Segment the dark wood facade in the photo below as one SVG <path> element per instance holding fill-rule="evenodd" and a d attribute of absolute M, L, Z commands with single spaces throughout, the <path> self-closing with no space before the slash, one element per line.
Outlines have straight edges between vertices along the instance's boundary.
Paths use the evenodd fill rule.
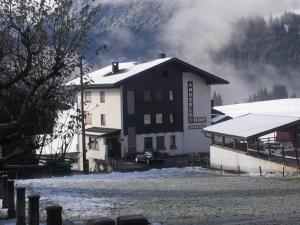
<path fill-rule="evenodd" d="M 182 79 L 182 70 L 173 63 L 165 64 L 148 71 L 146 71 L 142 74 L 129 80 L 122 85 L 123 89 L 122 91 L 123 101 L 123 109 L 124 135 L 128 135 L 128 127 L 135 127 L 136 134 L 153 133 L 168 132 L 183 131 L 183 98 L 182 94 L 183 90 Z M 135 113 L 131 115 L 128 115 L 127 100 L 127 91 L 133 91 L 135 98 L 134 103 Z M 155 114 L 163 113 L 163 124 L 155 124 Z M 163 96 L 163 101 L 157 101 L 155 96 L 157 90 L 162 90 Z M 144 124 L 144 114 L 151 114 L 151 124 L 147 125 Z M 144 91 L 151 91 L 151 101 L 145 102 L 144 99 Z M 174 122 L 170 124 L 169 115 L 173 114 L 174 118 Z M 169 100 L 169 91 L 173 91 L 173 100 Z"/>

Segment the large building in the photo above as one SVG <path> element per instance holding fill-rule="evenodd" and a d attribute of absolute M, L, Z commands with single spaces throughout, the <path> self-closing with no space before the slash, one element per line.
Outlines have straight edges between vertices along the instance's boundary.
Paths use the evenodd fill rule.
<path fill-rule="evenodd" d="M 166 58 L 162 57 L 151 61 L 122 63 L 115 62 L 111 65 L 86 75 L 86 78 L 92 81 L 84 90 L 87 153 L 90 171 L 97 170 L 97 160 L 104 160 L 110 158 L 122 158 L 129 154 L 150 149 L 155 149 L 163 151 L 171 155 L 178 155 L 196 152 L 209 152 L 210 139 L 203 135 L 202 129 L 211 123 L 211 85 L 228 83 L 227 81 L 180 60 L 176 58 Z M 71 85 L 80 85 L 80 79 L 75 79 L 67 84 Z M 79 153 L 83 151 L 80 134 L 78 140 Z M 82 170 L 82 160 L 80 160 L 80 167 Z M 77 101 L 80 102 L 80 94 Z"/>

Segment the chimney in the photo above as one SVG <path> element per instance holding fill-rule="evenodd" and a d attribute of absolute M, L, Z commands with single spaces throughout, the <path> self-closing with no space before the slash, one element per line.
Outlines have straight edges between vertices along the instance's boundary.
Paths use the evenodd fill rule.
<path fill-rule="evenodd" d="M 158 58 L 162 59 L 160 58 L 166 58 L 166 54 L 165 53 L 160 53 L 158 56 Z"/>
<path fill-rule="evenodd" d="M 112 74 L 115 74 L 119 72 L 119 63 L 117 62 L 112 62 Z"/>

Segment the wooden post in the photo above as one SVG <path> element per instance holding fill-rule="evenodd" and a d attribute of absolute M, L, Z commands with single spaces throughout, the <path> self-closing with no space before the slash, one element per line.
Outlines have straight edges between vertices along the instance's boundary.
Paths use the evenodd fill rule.
<path fill-rule="evenodd" d="M 270 139 L 268 136 L 268 144 L 269 158 L 270 162 L 271 161 L 272 155 L 270 147 Z"/>
<path fill-rule="evenodd" d="M 262 176 L 262 169 L 260 165 L 259 168 L 260 176 Z"/>
<path fill-rule="evenodd" d="M 62 225 L 62 207 L 58 205 L 54 205 L 46 207 L 47 215 L 47 225 Z"/>
<path fill-rule="evenodd" d="M 222 136 L 222 147 L 226 146 L 225 145 L 225 136 Z"/>
<path fill-rule="evenodd" d="M 38 195 L 31 195 L 29 196 L 28 197 L 29 201 L 28 210 L 28 225 L 39 225 L 39 200 L 40 196 Z"/>
<path fill-rule="evenodd" d="M 5 172 L 1 171 L 0 174 L 0 199 L 3 199 L 3 183 L 2 176 L 5 175 Z"/>
<path fill-rule="evenodd" d="M 246 149 L 247 147 L 246 151 L 248 155 L 249 153 L 248 151 L 249 147 L 249 140 L 246 140 Z"/>
<path fill-rule="evenodd" d="M 148 225 L 148 221 L 147 218 L 142 215 L 130 215 L 126 216 L 121 216 L 117 218 L 117 225 Z"/>
<path fill-rule="evenodd" d="M 299 170 L 300 167 L 298 155 L 298 151 L 297 148 L 298 150 L 297 137 L 297 133 L 295 132 L 293 132 L 293 141 L 294 139 L 293 143 L 295 151 L 295 153 L 297 164 L 297 169 Z"/>
<path fill-rule="evenodd" d="M 284 146 L 281 146 L 282 157 L 283 161 L 283 165 L 285 165 L 285 151 Z"/>
<path fill-rule="evenodd" d="M 234 139 L 234 147 L 233 145 L 235 151 L 236 149 L 237 151 L 237 139 Z"/>
<path fill-rule="evenodd" d="M 16 225 L 26 225 L 25 220 L 25 187 L 17 187 L 16 189 L 17 195 L 16 212 L 17 218 Z"/>
<path fill-rule="evenodd" d="M 14 182 L 13 180 L 9 180 L 6 182 L 7 190 L 7 202 L 8 214 L 8 218 L 14 218 L 16 217 L 15 204 L 14 186 Z"/>
<path fill-rule="evenodd" d="M 115 225 L 115 221 L 113 219 L 106 217 L 99 217 L 101 218 L 93 219 L 88 220 L 86 225 Z"/>
<path fill-rule="evenodd" d="M 3 192 L 2 193 L 2 197 L 3 201 L 2 202 L 2 208 L 7 208 L 7 187 L 6 182 L 8 181 L 8 177 L 7 175 L 3 175 L 2 178 L 2 188 Z"/>

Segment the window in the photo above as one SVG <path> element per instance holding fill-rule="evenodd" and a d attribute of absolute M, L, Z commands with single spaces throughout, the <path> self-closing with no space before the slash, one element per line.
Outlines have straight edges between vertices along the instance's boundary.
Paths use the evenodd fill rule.
<path fill-rule="evenodd" d="M 149 90 L 145 90 L 144 93 L 144 102 L 151 102 L 151 91 Z"/>
<path fill-rule="evenodd" d="M 133 91 L 127 91 L 127 111 L 128 115 L 132 115 L 135 114 L 135 92 Z"/>
<path fill-rule="evenodd" d="M 91 102 L 91 92 L 90 91 L 86 91 L 85 94 L 85 102 Z"/>
<path fill-rule="evenodd" d="M 101 114 L 101 125 L 104 126 L 106 125 L 105 114 Z"/>
<path fill-rule="evenodd" d="M 173 90 L 169 90 L 168 95 L 169 93 L 168 99 L 169 97 L 169 101 L 173 101 L 174 99 L 174 94 Z"/>
<path fill-rule="evenodd" d="M 144 125 L 150 125 L 151 123 L 151 114 L 145 114 L 144 117 Z"/>
<path fill-rule="evenodd" d="M 170 124 L 174 124 L 174 115 L 175 114 L 171 113 L 169 115 L 169 122 Z"/>
<path fill-rule="evenodd" d="M 144 149 L 146 150 L 153 149 L 153 142 L 152 137 L 145 137 L 144 140 Z"/>
<path fill-rule="evenodd" d="M 105 102 L 105 92 L 100 92 L 100 102 L 103 103 Z"/>
<path fill-rule="evenodd" d="M 159 113 L 161 114 L 156 114 L 156 124 L 162 124 L 163 122 L 163 114 Z"/>
<path fill-rule="evenodd" d="M 155 89 L 155 100 L 158 102 L 162 102 L 163 100 L 163 91 L 161 89 L 157 89 L 156 91 Z"/>
<path fill-rule="evenodd" d="M 85 124 L 92 124 L 92 114 L 88 113 L 89 114 L 85 114 Z"/>
<path fill-rule="evenodd" d="M 156 148 L 160 150 L 163 149 L 165 149 L 165 140 L 164 136 L 157 136 L 156 139 Z"/>
<path fill-rule="evenodd" d="M 172 149 L 176 149 L 176 136 L 175 135 L 171 135 L 170 138 L 170 148 Z"/>
<path fill-rule="evenodd" d="M 99 148 L 97 138 L 93 137 L 89 137 L 89 140 L 88 145 L 89 149 L 95 150 L 99 150 Z"/>

